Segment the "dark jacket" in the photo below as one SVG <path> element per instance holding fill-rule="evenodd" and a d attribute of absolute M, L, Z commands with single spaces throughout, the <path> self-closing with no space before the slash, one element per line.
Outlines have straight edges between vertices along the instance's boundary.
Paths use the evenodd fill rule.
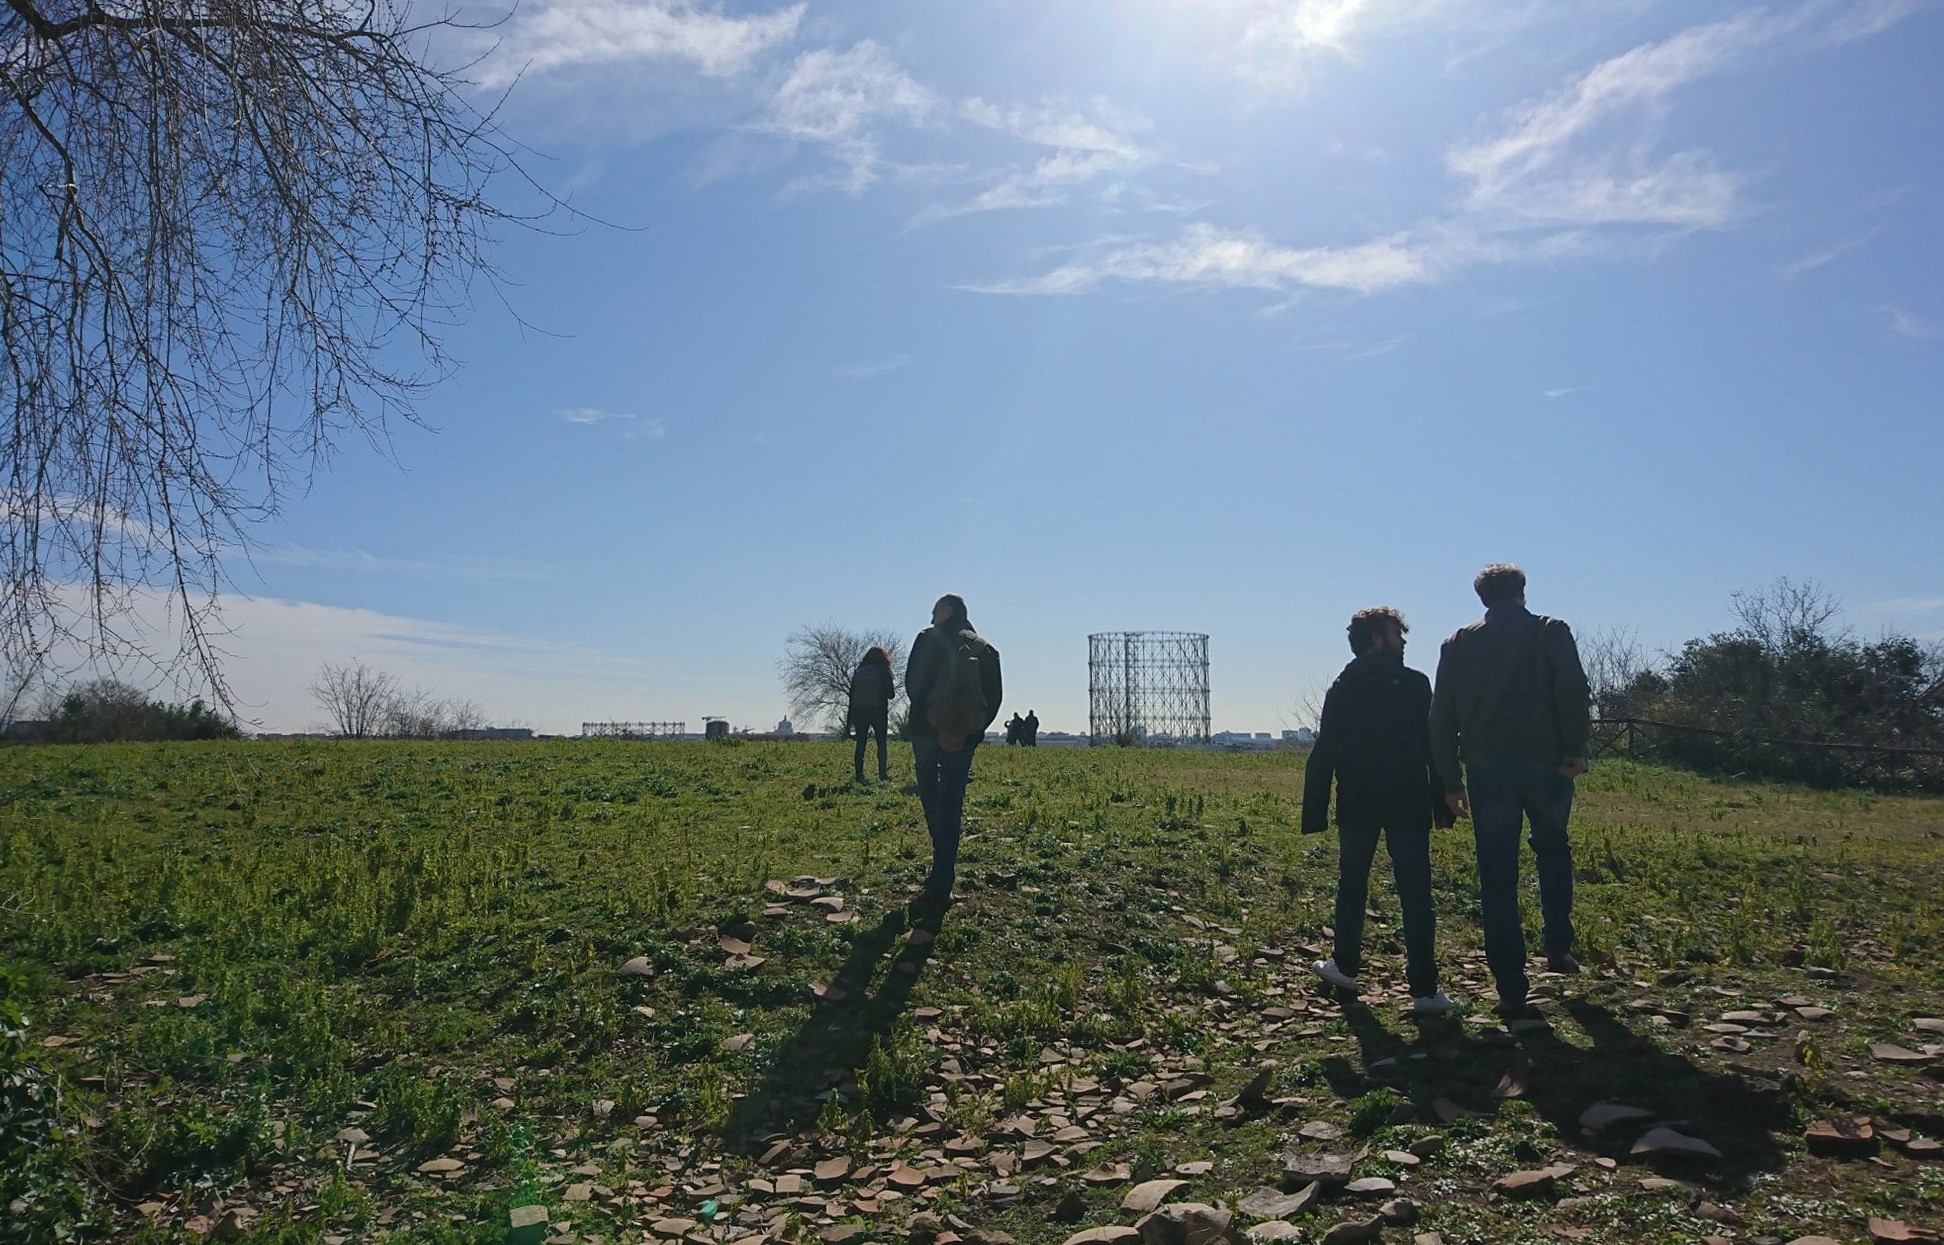
<path fill-rule="evenodd" d="M 930 693 L 943 671 L 945 655 L 935 628 L 928 628 L 919 633 L 912 643 L 905 678 L 905 684 L 910 706 L 910 733 L 913 738 L 936 738 L 937 730 L 930 722 L 927 710 Z M 1003 697 L 1003 687 L 998 650 L 982 637 L 977 637 L 986 644 L 980 655 L 981 688 L 987 708 L 987 715 L 980 728 L 980 736 L 998 715 Z M 945 624 L 946 630 L 977 635 L 967 618 L 960 617 Z"/>
<path fill-rule="evenodd" d="M 1570 628 L 1563 621 L 1533 614 L 1517 604 L 1490 607 L 1484 618 L 1457 631 L 1442 644 L 1430 721 L 1434 760 L 1449 792 L 1463 789 L 1460 762 L 1515 760 L 1557 765 L 1569 758 L 1586 757 L 1590 730 L 1590 690 Z"/>
<path fill-rule="evenodd" d="M 1365 654 L 1350 662 L 1327 692 L 1316 738 L 1307 763 L 1301 831 L 1308 834 L 1325 830 L 1333 777 L 1337 785 L 1337 823 L 1344 827 L 1408 830 L 1450 824 L 1443 788 L 1432 765 L 1428 724 L 1432 693 L 1425 675 L 1404 665 L 1400 654 L 1380 651 Z"/>
<path fill-rule="evenodd" d="M 865 716 L 870 723 L 878 723 L 887 718 L 889 707 L 895 696 L 895 687 L 893 673 L 888 661 L 881 664 L 874 662 L 868 664 L 868 668 L 862 664 L 853 675 L 853 688 L 859 678 L 871 677 L 874 673 L 879 682 L 880 694 L 878 708 L 866 716 L 850 710 L 846 716 L 854 723 L 859 716 Z"/>

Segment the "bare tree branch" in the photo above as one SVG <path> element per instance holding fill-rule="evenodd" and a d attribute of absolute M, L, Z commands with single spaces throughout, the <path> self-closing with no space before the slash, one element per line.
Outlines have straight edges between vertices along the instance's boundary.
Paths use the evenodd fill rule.
<path fill-rule="evenodd" d="M 415 400 L 450 369 L 439 334 L 467 312 L 473 277 L 495 277 L 487 258 L 494 225 L 518 218 L 487 200 L 488 183 L 504 172 L 531 186 L 492 114 L 468 103 L 460 76 L 434 63 L 435 39 L 458 24 L 446 15 L 414 25 L 408 0 L 7 0 L 0 7 L 0 404 L 12 414 L 0 476 L 0 657 L 37 666 L 58 652 L 143 661 L 202 680 L 228 708 L 216 605 L 225 554 L 247 549 L 250 529 L 310 479 L 348 432 L 382 449 L 393 421 L 415 422 Z M 161 589 L 172 599 L 181 651 L 163 652 L 123 625 L 136 588 Z"/>

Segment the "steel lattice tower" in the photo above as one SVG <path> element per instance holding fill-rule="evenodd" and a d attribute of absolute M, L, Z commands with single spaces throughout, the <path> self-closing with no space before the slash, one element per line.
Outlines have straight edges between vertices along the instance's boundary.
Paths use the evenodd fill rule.
<path fill-rule="evenodd" d="M 1208 636 L 1202 633 L 1153 631 L 1090 634 L 1090 738 L 1092 744 L 1155 745 L 1206 745 L 1210 735 Z"/>

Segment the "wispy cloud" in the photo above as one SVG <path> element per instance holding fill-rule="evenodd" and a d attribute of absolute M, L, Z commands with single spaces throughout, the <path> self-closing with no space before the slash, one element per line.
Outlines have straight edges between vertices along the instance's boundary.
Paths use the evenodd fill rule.
<path fill-rule="evenodd" d="M 498 42 L 477 70 L 482 86 L 503 87 L 519 77 L 590 65 L 653 62 L 673 63 L 708 77 L 727 78 L 747 72 L 764 53 L 791 40 L 797 34 L 807 5 L 800 3 L 765 13 L 737 16 L 688 0 L 541 0 L 515 9 L 504 26 L 494 31 Z"/>
<path fill-rule="evenodd" d="M 1562 398 L 1590 391 L 1591 386 L 1569 386 L 1563 387 L 1550 388 L 1543 391 L 1543 397 L 1548 401 L 1555 401 Z"/>
<path fill-rule="evenodd" d="M 1755 13 L 1682 30 L 1666 40 L 1641 46 L 1601 62 L 1552 93 L 1514 109 L 1503 132 L 1459 147 L 1448 159 L 1448 168 L 1468 185 L 1467 207 L 1534 221 L 1593 225 L 1630 223 L 1696 228 L 1724 226 L 1738 214 L 1739 175 L 1719 167 L 1710 153 L 1689 150 L 1658 160 L 1650 154 L 1652 131 L 1673 93 L 1782 35 L 1793 23 Z M 1581 150 L 1582 139 L 1605 136 L 1623 118 L 1637 123 L 1630 140 L 1589 152 Z"/>
<path fill-rule="evenodd" d="M 1434 275 L 1430 257 L 1403 235 L 1347 246 L 1293 248 L 1276 245 L 1251 232 L 1225 230 L 1199 222 L 1172 240 L 1150 240 L 1118 245 L 1075 259 L 1043 274 L 968 286 L 974 292 L 1021 295 L 1077 294 L 1110 282 L 1221 289 L 1288 291 L 1305 287 L 1362 293 L 1429 281 Z"/>
<path fill-rule="evenodd" d="M 665 421 L 659 417 L 645 417 L 634 413 L 610 411 L 591 407 L 564 408 L 555 413 L 558 418 L 571 425 L 588 426 L 612 424 L 622 429 L 623 436 L 628 439 L 662 439 L 666 433 Z"/>
<path fill-rule="evenodd" d="M 249 561 L 255 564 L 356 573 L 405 575 L 417 578 L 442 578 L 478 581 L 542 581 L 549 578 L 553 568 L 465 555 L 417 558 L 373 554 L 357 548 L 313 549 L 295 544 L 259 546 L 249 551 Z"/>
<path fill-rule="evenodd" d="M 1906 339 L 1920 341 L 1944 340 L 1944 324 L 1893 305 L 1883 308 L 1886 326 L 1893 334 Z"/>
<path fill-rule="evenodd" d="M 1935 0 L 1851 0 L 1839 8 L 1837 14 L 1822 31 L 1822 36 L 1827 42 L 1840 43 L 1853 42 L 1880 34 L 1917 13 L 1932 6 Z"/>
<path fill-rule="evenodd" d="M 937 96 L 906 73 L 877 42 L 866 38 L 845 51 L 819 49 L 799 55 L 753 129 L 797 142 L 822 146 L 844 169 L 834 184 L 855 194 L 879 178 L 882 159 L 879 127 L 886 124 L 923 125 L 941 106 Z"/>
<path fill-rule="evenodd" d="M 861 380 L 883 375 L 906 367 L 914 362 L 914 356 L 907 354 L 899 354 L 883 358 L 866 360 L 832 367 L 833 374 L 844 378 Z"/>
<path fill-rule="evenodd" d="M 1877 235 L 1877 230 L 1872 229 L 1868 233 L 1841 241 L 1831 246 L 1799 257 L 1777 268 L 1777 278 L 1786 284 L 1811 271 L 1824 266 L 1865 245 Z"/>
<path fill-rule="evenodd" d="M 1306 351 L 1338 354 L 1345 362 L 1363 362 L 1390 354 L 1398 350 L 1412 338 L 1412 334 L 1406 333 L 1393 338 L 1371 342 L 1318 342 L 1308 344 L 1302 347 Z"/>
<path fill-rule="evenodd" d="M 1900 615 L 1920 615 L 1944 612 L 1944 597 L 1904 597 L 1866 603 L 1852 607 L 1850 612 L 1859 616 L 1869 618 Z"/>
<path fill-rule="evenodd" d="M 960 119 L 1051 151 L 1030 164 L 999 171 L 974 197 L 960 203 L 931 205 L 918 214 L 915 224 L 982 212 L 1045 207 L 1065 203 L 1073 190 L 1102 178 L 1127 174 L 1153 162 L 1155 157 L 1136 136 L 1151 128 L 1147 119 L 1122 112 L 1099 100 L 1092 112 L 1046 107 L 1002 106 L 975 96 L 959 106 Z"/>

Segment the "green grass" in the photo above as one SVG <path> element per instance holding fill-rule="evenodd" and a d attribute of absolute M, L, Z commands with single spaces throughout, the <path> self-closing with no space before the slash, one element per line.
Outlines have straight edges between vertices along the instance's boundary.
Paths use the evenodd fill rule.
<path fill-rule="evenodd" d="M 1012 1115 L 1065 1112 L 1144 1080 L 1196 1082 L 1088 1122 L 1097 1150 L 1015 1177 L 1020 1196 L 992 1198 L 988 1168 L 939 1187 L 937 1204 L 1038 1245 L 1077 1230 L 1050 1217 L 1061 1197 L 1078 1190 L 1088 1223 L 1125 1221 L 1117 1189 L 1084 1186 L 1078 1173 L 1116 1157 L 1146 1171 L 1212 1160 L 1183 1196 L 1230 1200 L 1276 1178 L 1277 1156 L 1303 1122 L 1330 1121 L 1379 1152 L 1442 1131 L 1450 1145 L 1420 1169 L 1386 1168 L 1448 1242 L 1543 1239 L 1545 1226 L 1626 1213 L 1641 1239 L 1691 1239 L 1687 1205 L 1625 1198 L 1643 1171 L 1614 1140 L 1581 1137 L 1576 1116 L 1595 1100 L 1624 1101 L 1688 1120 L 1727 1155 L 1702 1181 L 1757 1229 L 1851 1237 L 1887 1208 L 1935 1224 L 1944 1213 L 1944 1179 L 1891 1155 L 1892 1171 L 1803 1156 L 1800 1127 L 1836 1109 L 1944 1128 L 1941 1083 L 1868 1058 L 1870 1042 L 1920 1043 L 1908 1017 L 1944 999 L 1944 802 L 1716 781 L 1624 762 L 1601 763 L 1583 782 L 1574 821 L 1580 931 L 1593 973 L 1553 986 L 1553 1031 L 1513 1041 L 1480 1014 L 1418 1032 L 1389 1000 L 1349 1011 L 1319 998 L 1303 966 L 1328 946 L 1334 837 L 1296 834 L 1303 773 L 1298 755 L 982 749 L 969 804 L 963 894 L 930 943 L 912 940 L 904 905 L 929 853 L 916 798 L 894 786 L 852 787 L 843 745 L 546 743 L 465 745 L 247 743 L 0 750 L 0 945 L 26 1025 L 0 1070 L 58 1091 L 10 1115 L 0 1146 L 40 1129 L 0 1170 L 9 1239 L 177 1240 L 197 1211 L 256 1210 L 239 1240 L 500 1240 L 508 1207 L 541 1200 L 576 1233 L 614 1239 L 714 1200 L 726 1235 L 814 1233 L 816 1212 L 745 1187 L 772 1138 L 797 1137 L 803 1152 L 920 1163 L 957 1131 L 986 1136 Z M 1468 835 L 1436 836 L 1434 876 L 1449 989 L 1474 1000 L 1484 993 Z M 1713 1013 L 1803 994 L 1837 1011 L 1734 1055 L 1711 1047 Z M 1496 1175 L 1560 1158 L 1577 1163 L 1578 1211 L 1485 1199 Z M 1395 900 L 1381 866 L 1373 881 L 1365 976 L 1400 992 Z M 799 902 L 771 916 L 767 879 L 837 877 L 849 924 Z M 1236 1123 L 1214 1115 L 1267 1058 L 1282 1109 Z M 1390 1124 L 1392 1107 L 1442 1096 L 1491 1118 Z M 1524 1098 L 1499 1103 L 1492 1089 L 1514 1067 L 1531 1083 Z M 749 940 L 761 965 L 727 963 L 723 934 Z M 849 1215 L 901 1226 L 913 1199 Z M 1692 1014 L 1692 1024 L 1655 1027 L 1646 1006 Z M 1345 1216 L 1339 1205 L 1300 1220 L 1307 1232 Z M 417 1168 L 442 1156 L 463 1165 L 451 1179 Z M 616 972 L 639 955 L 652 975 Z"/>

